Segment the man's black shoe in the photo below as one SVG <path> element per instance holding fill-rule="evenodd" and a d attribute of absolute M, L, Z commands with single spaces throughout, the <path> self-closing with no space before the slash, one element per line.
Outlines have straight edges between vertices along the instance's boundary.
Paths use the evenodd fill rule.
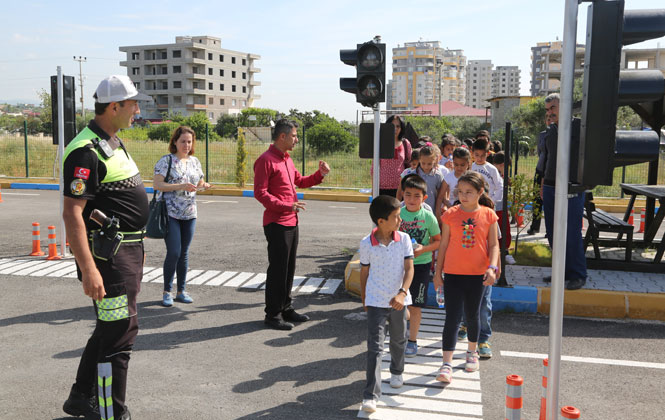
<path fill-rule="evenodd" d="M 298 314 L 295 310 L 292 309 L 282 312 L 282 316 L 285 321 L 294 322 L 305 322 L 309 320 L 310 318 L 309 316 L 302 314 Z"/>
<path fill-rule="evenodd" d="M 98 404 L 96 396 L 88 396 L 78 391 L 73 384 L 68 398 L 63 405 L 63 411 L 69 415 L 78 417 L 83 416 L 87 420 L 99 420 L 101 417 L 99 411 Z"/>
<path fill-rule="evenodd" d="M 566 281 L 566 289 L 569 290 L 577 290 L 581 288 L 585 285 L 586 281 L 586 279 L 571 279 Z"/>
<path fill-rule="evenodd" d="M 528 231 L 527 229 L 527 234 L 530 235 L 534 235 L 539 233 L 540 232 L 530 229 Z"/>
<path fill-rule="evenodd" d="M 290 322 L 286 322 L 278 318 L 268 317 L 266 317 L 264 321 L 265 325 L 277 330 L 289 330 L 293 329 L 294 325 Z"/>
<path fill-rule="evenodd" d="M 551 283 L 552 278 L 551 276 L 547 276 L 543 278 L 543 281 L 546 283 Z"/>
<path fill-rule="evenodd" d="M 126 409 L 124 414 L 118 419 L 120 420 L 131 420 L 131 415 L 128 409 Z"/>

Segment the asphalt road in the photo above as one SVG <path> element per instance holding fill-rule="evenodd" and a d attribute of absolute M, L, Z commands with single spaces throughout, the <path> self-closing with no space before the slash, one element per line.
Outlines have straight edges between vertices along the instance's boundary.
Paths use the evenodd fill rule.
<path fill-rule="evenodd" d="M 313 320 L 285 333 L 262 328 L 263 292 L 222 287 L 190 286 L 195 303 L 164 308 L 159 305 L 160 284 L 143 283 L 139 309 L 141 329 L 130 366 L 128 404 L 135 419 L 269 419 L 356 418 L 364 380 L 365 323 L 343 317 L 360 311 L 359 301 L 339 291 L 334 295 L 297 295 L 296 308 L 310 314 Z M 78 359 L 94 324 L 94 312 L 75 279 L 0 275 L 0 380 L 0 419 L 65 419 L 61 407 L 75 375 Z M 570 362 L 562 362 L 561 403 L 578 407 L 585 419 L 660 418 L 662 410 L 665 369 Z M 259 272 L 265 269 L 267 261 L 261 226 L 261 208 L 255 200 L 232 197 L 205 197 L 199 206 L 199 219 L 190 259 L 191 268 Z M 481 362 L 481 382 L 485 419 L 503 418 L 506 374 L 521 374 L 525 379 L 525 418 L 538 418 L 542 361 L 502 356 L 501 351 L 547 353 L 548 317 L 501 313 L 494 316 L 492 340 L 495 358 Z M 297 275 L 341 278 L 343 267 L 360 239 L 370 228 L 366 204 L 308 202 L 308 211 L 301 215 L 301 244 Z M 597 321 L 570 318 L 564 321 L 563 355 L 662 363 L 665 324 L 622 321 Z M 42 238 L 45 244 L 45 225 L 58 222 L 57 195 L 51 192 L 22 192 L 40 195 L 15 195 L 4 192 L 0 209 L 0 257 L 25 256 L 30 250 L 30 224 L 37 220 L 43 225 Z M 151 240 L 147 242 L 148 265 L 160 265 L 165 250 L 161 241 Z"/>

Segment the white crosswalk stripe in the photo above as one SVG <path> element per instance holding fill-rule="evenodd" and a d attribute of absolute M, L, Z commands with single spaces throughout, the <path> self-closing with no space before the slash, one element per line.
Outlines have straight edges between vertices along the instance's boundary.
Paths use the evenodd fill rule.
<path fill-rule="evenodd" d="M 19 259 L 9 258 L 0 258 L 0 274 L 37 277 L 73 278 L 77 277 L 76 265 L 73 259 L 62 261 L 49 261 L 42 258 L 32 258 L 28 257 Z M 191 269 L 187 274 L 187 286 L 194 285 L 219 286 L 260 290 L 265 290 L 266 274 L 262 273 L 241 272 L 213 270 Z M 302 294 L 310 294 L 315 293 L 332 295 L 337 291 L 344 281 L 337 279 L 328 279 L 317 277 L 294 276 L 292 292 Z M 142 282 L 163 283 L 163 267 L 144 266 Z M 424 316 L 423 325 L 431 324 Z M 432 314 L 431 317 L 437 317 L 437 314 Z"/>
<path fill-rule="evenodd" d="M 469 420 L 482 418 L 482 398 L 480 378 L 480 372 L 468 372 L 464 371 L 467 342 L 458 342 L 453 356 L 453 381 L 447 385 L 435 380 L 442 362 L 442 332 L 445 319 L 445 311 L 437 309 L 422 309 L 423 316 L 418 335 L 418 354 L 414 357 L 406 358 L 403 376 L 404 385 L 396 389 L 389 386 L 390 374 L 389 336 L 386 339 L 381 363 L 382 379 L 382 395 L 377 404 L 376 412 L 371 414 L 358 410 L 358 417 L 394 420 L 406 420 L 410 419 L 427 420 Z"/>

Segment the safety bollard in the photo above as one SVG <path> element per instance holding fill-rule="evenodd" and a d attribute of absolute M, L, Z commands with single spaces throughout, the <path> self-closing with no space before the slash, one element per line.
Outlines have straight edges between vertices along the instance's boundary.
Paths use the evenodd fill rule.
<path fill-rule="evenodd" d="M 28 255 L 33 256 L 43 256 L 45 253 L 41 250 L 40 239 L 40 224 L 36 222 L 32 222 L 32 252 Z"/>
<path fill-rule="evenodd" d="M 642 208 L 640 218 L 640 224 L 639 228 L 638 233 L 644 233 L 645 229 L 645 217 L 646 209 L 644 208 Z"/>
<path fill-rule="evenodd" d="M 46 260 L 58 260 L 62 257 L 57 254 L 56 231 L 55 226 L 48 226 L 48 248 L 49 254 Z"/>
<path fill-rule="evenodd" d="M 0 185 L 0 203 L 2 203 L 3 202 L 1 193 L 1 189 L 2 189 Z"/>
<path fill-rule="evenodd" d="M 523 406 L 522 392 L 523 378 L 518 375 L 508 375 L 506 378 L 506 397 L 505 420 L 521 420 L 521 410 Z"/>
<path fill-rule="evenodd" d="M 561 418 L 566 419 L 580 419 L 581 415 L 580 411 L 576 408 L 571 406 L 565 406 L 561 408 Z"/>
<path fill-rule="evenodd" d="M 547 393 L 548 371 L 548 357 L 543 360 L 543 367 L 542 386 L 541 384 L 542 389 L 539 420 L 546 420 L 546 409 Z"/>
<path fill-rule="evenodd" d="M 630 215 L 628 220 L 628 224 L 632 226 L 634 226 L 634 209 L 631 209 Z"/>
<path fill-rule="evenodd" d="M 517 227 L 519 228 L 523 228 L 524 226 L 524 208 L 525 207 L 521 206 L 518 212 L 517 219 Z"/>

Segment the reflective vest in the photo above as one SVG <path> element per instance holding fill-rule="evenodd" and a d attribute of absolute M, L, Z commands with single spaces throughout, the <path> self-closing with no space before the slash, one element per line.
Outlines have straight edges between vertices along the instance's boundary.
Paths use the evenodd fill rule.
<path fill-rule="evenodd" d="M 97 155 L 99 160 L 104 162 L 107 170 L 104 179 L 100 181 L 102 184 L 120 181 L 136 176 L 139 172 L 138 168 L 133 160 L 125 150 L 120 147 L 115 150 L 113 156 L 107 159 L 103 157 L 96 147 L 91 148 Z M 85 127 L 66 147 L 63 158 L 63 163 L 71 152 L 79 148 L 92 144 L 92 139 L 100 137 L 88 127 Z"/>

